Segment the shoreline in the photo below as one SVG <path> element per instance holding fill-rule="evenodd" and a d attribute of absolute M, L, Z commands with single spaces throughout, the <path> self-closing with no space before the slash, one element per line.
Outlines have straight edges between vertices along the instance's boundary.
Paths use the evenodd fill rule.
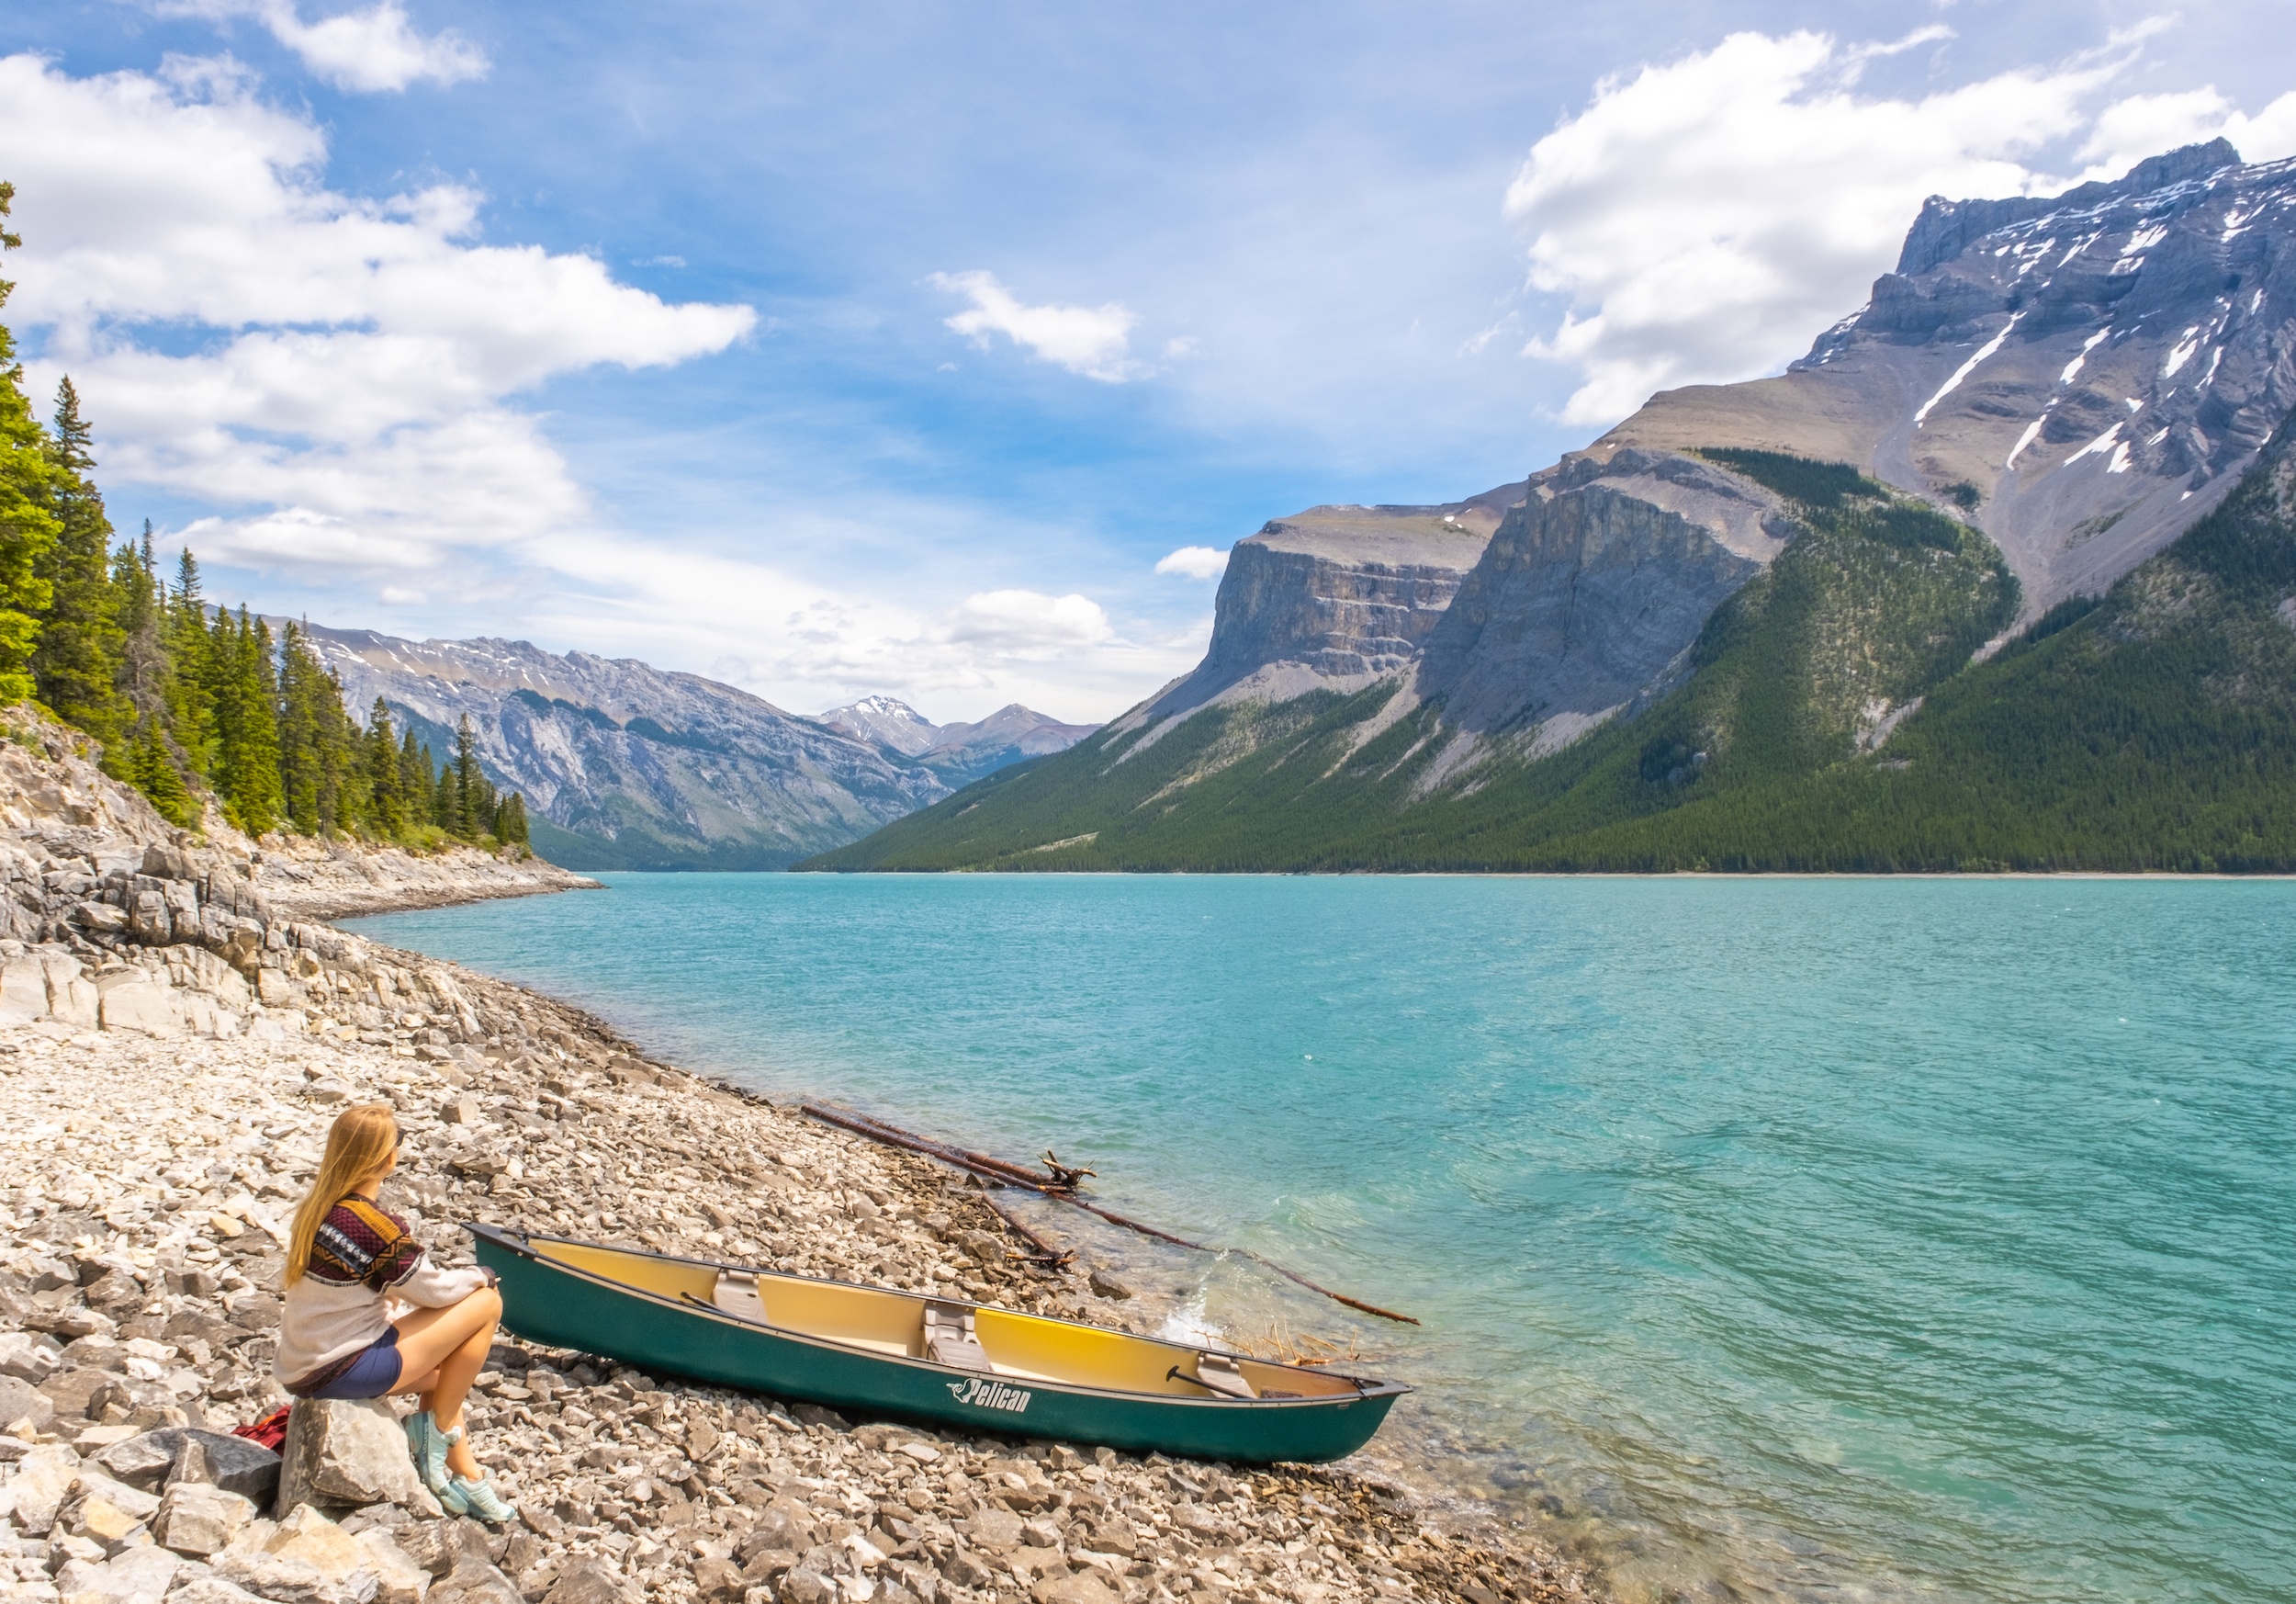
<path fill-rule="evenodd" d="M 252 1003 L 243 1029 L 205 1040 L 125 1025 L 96 1031 L 53 1019 L 0 1023 L 0 1085 L 28 1115 L 6 1139 L 0 1327 L 14 1327 L 34 1260 L 123 1261 L 144 1302 L 114 1327 L 152 1327 L 146 1339 L 205 1368 L 169 1372 L 176 1402 L 139 1406 L 152 1419 L 257 1416 L 271 1398 L 262 1271 L 276 1271 L 271 1232 L 292 1205 L 335 1107 L 379 1093 L 401 1109 L 409 1171 L 386 1195 L 445 1261 L 468 1261 L 468 1242 L 444 1224 L 463 1217 L 881 1283 L 960 1287 L 975 1301 L 1126 1325 L 1120 1302 L 1096 1295 L 1083 1267 L 1044 1271 L 976 1185 L 925 1158 L 895 1151 L 650 1057 L 604 1021 L 542 993 L 328 928 L 287 925 L 275 1008 Z M 553 1591 L 602 1564 L 624 1598 L 815 1604 L 810 1576 L 826 1576 L 850 1604 L 972 1604 L 1025 1593 L 1042 1604 L 1446 1598 L 1474 1604 L 1587 1598 L 1584 1573 L 1491 1527 L 1438 1531 L 1435 1509 L 1396 1487 L 1348 1469 L 1209 1467 L 909 1428 L 841 1423 L 825 1412 L 634 1372 L 504 1339 L 490 1365 L 473 1442 L 524 1513 L 524 1530 L 495 1540 L 493 1560 L 518 1598 L 591 1604 Z M 199 1067 L 234 1112 L 222 1130 L 212 1105 L 119 1132 L 123 1108 L 160 1105 Z M 211 1145 L 243 1152 L 229 1181 L 198 1188 L 177 1150 Z M 32 1293 L 94 1315 L 89 1294 L 122 1265 L 88 1282 Z M 59 1447 L 116 1427 L 59 1418 L 41 1434 Z M 106 1169 L 27 1149 L 70 1135 Z M 768 1531 L 827 1538 L 800 1550 L 760 1545 Z M 431 887 L 425 907 L 482 899 Z"/>

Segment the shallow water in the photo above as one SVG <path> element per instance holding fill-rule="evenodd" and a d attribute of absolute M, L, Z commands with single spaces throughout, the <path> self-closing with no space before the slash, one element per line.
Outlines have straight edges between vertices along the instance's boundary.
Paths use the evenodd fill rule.
<path fill-rule="evenodd" d="M 612 875 L 611 890 L 371 919 L 365 932 L 532 984 L 606 1014 L 661 1056 L 779 1094 L 821 1094 L 1019 1158 L 1052 1147 L 1096 1167 L 1103 1200 L 1171 1229 L 1270 1254 L 1329 1285 L 1424 1318 L 1418 1330 L 1355 1318 L 1222 1259 L 1142 1254 L 1140 1273 L 1197 1303 L 1205 1324 L 1359 1341 L 1383 1372 L 1418 1384 L 1379 1444 L 1430 1479 L 1592 1550 L 1626 1597 L 2258 1601 L 2296 1594 L 2296 884 L 2178 881 Z"/>

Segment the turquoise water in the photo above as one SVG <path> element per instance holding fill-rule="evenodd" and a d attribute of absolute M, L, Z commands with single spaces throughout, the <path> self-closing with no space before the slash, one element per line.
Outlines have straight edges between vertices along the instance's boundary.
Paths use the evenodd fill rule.
<path fill-rule="evenodd" d="M 366 933 L 536 985 L 611 1017 L 662 1056 L 778 1093 L 825 1094 L 1018 1157 L 1052 1147 L 1097 1166 L 1102 1198 L 1165 1226 L 1268 1253 L 1341 1290 L 1424 1318 L 1416 1331 L 1278 1292 L 1232 1261 L 1140 1250 L 1134 1271 L 1206 1326 L 1356 1339 L 1384 1372 L 1421 1384 L 1380 1443 L 1420 1481 L 1491 1505 L 1595 1556 L 1626 1597 L 2285 1601 L 2296 1593 L 2296 886 L 2279 883 L 1994 880 L 686 876 L 612 876 L 610 890 L 365 921 Z"/>

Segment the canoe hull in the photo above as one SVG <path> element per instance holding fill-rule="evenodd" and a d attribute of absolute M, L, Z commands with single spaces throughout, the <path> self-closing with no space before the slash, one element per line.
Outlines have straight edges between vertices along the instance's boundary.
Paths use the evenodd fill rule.
<path fill-rule="evenodd" d="M 500 1275 L 505 1325 L 528 1339 L 607 1356 L 642 1368 L 872 1415 L 894 1416 L 958 1429 L 1236 1463 L 1323 1462 L 1353 1452 L 1376 1432 L 1404 1387 L 1377 1384 L 1347 1398 L 1204 1400 L 1116 1393 L 1029 1378 L 979 1376 L 921 1361 L 881 1356 L 738 1321 L 710 1309 L 670 1303 L 540 1258 L 498 1232 L 474 1228 L 478 1260 Z"/>

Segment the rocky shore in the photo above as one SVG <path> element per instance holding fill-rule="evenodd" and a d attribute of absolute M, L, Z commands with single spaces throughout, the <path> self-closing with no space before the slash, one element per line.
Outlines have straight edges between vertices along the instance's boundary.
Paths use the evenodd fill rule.
<path fill-rule="evenodd" d="M 474 1445 L 522 1516 L 508 1531 L 444 1518 L 410 1475 L 389 1405 L 298 1405 L 284 1461 L 227 1434 L 286 1401 L 270 1377 L 284 1226 L 343 1103 L 383 1097 L 399 1108 L 407 1147 L 386 1198 L 448 1262 L 468 1258 L 458 1220 L 498 1222 L 1120 1322 L 1122 1287 L 1032 1261 L 975 1181 L 651 1060 L 597 1020 L 532 993 L 317 924 L 269 878 L 281 858 L 183 842 L 101 775 L 18 758 L 0 750 L 0 809 L 12 936 L 0 948 L 0 1604 L 1151 1604 L 1427 1598 L 1489 1604 L 1585 1597 L 1569 1566 L 1466 1530 L 1443 1531 L 1402 1492 L 1338 1470 L 1233 1468 L 839 1418 L 827 1410 L 638 1372 L 601 1357 L 503 1340 L 473 1397 Z M 347 872 L 326 853 L 294 855 L 316 898 L 341 895 Z"/>

